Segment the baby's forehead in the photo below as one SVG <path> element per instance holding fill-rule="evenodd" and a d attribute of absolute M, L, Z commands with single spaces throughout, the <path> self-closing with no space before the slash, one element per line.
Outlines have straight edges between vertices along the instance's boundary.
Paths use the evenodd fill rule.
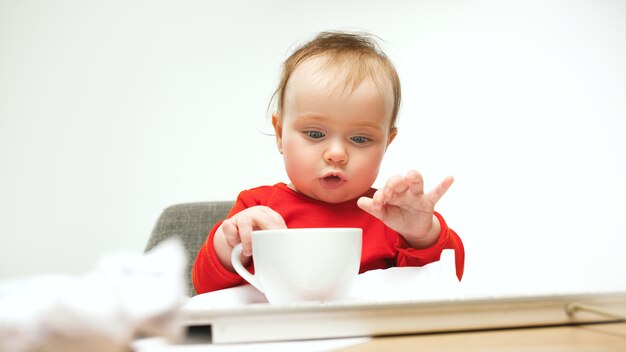
<path fill-rule="evenodd" d="M 381 78 L 374 73 L 359 75 L 348 68 L 331 64 L 322 58 L 312 58 L 300 63 L 294 70 L 286 86 L 284 95 L 285 111 L 295 104 L 300 104 L 304 101 L 325 105 L 330 102 L 337 103 L 336 98 L 349 100 L 357 95 L 361 99 L 366 96 L 368 101 L 382 103 L 389 116 L 393 121 L 394 101 L 394 95 L 391 83 L 388 79 Z"/>
<path fill-rule="evenodd" d="M 305 79 L 317 85 L 323 85 L 330 89 L 337 90 L 343 93 L 350 93 L 363 83 L 373 83 L 383 95 L 393 95 L 391 78 L 387 74 L 383 66 L 375 60 L 361 58 L 361 60 L 352 60 L 348 57 L 344 58 L 331 57 L 327 55 L 319 55 L 308 58 L 303 61 L 295 68 L 285 90 L 289 91 L 291 82 Z"/>

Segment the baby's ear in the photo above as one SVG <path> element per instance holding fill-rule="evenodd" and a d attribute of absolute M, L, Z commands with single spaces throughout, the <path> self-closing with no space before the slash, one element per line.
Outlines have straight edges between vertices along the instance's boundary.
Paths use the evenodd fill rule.
<path fill-rule="evenodd" d="M 281 154 L 283 153 L 282 142 L 282 121 L 279 114 L 275 111 L 272 115 L 272 124 L 274 128 L 275 132 L 276 141 L 278 149 Z"/>
<path fill-rule="evenodd" d="M 395 138 L 398 132 L 396 127 L 394 127 L 390 129 L 387 139 L 387 148 Z"/>

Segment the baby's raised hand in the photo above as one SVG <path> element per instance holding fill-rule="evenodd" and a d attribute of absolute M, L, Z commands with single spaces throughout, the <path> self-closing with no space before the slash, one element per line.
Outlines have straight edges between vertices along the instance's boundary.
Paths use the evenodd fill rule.
<path fill-rule="evenodd" d="M 214 246 L 217 255 L 221 263 L 228 269 L 232 269 L 232 265 L 230 261 L 230 257 L 233 247 L 242 242 L 242 255 L 249 258 L 252 254 L 252 231 L 262 229 L 275 229 L 286 228 L 286 225 L 281 215 L 272 209 L 266 206 L 253 206 L 242 211 L 223 221 L 216 233 L 214 239 Z"/>
<path fill-rule="evenodd" d="M 364 210 L 382 221 L 389 227 L 400 233 L 410 244 L 417 248 L 423 248 L 435 243 L 440 230 L 439 223 L 434 216 L 434 206 L 446 192 L 453 183 L 453 179 L 450 175 L 428 193 L 424 193 L 424 183 L 421 173 L 411 169 L 404 177 L 400 176 L 391 177 L 386 183 L 384 187 L 376 191 L 372 198 L 362 197 L 358 200 L 358 206 Z"/>

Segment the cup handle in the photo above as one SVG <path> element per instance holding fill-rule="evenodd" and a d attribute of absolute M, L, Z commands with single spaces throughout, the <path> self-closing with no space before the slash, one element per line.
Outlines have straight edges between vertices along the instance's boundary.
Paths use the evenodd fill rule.
<path fill-rule="evenodd" d="M 248 271 L 242 264 L 240 260 L 240 256 L 242 252 L 242 244 L 240 243 L 233 248 L 231 255 L 231 262 L 235 270 L 239 275 L 256 288 L 263 293 L 264 293 L 260 285 L 255 276 Z"/>

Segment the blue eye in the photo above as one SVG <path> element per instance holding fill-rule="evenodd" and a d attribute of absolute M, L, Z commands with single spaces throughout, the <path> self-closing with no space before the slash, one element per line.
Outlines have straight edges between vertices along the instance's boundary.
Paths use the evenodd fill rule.
<path fill-rule="evenodd" d="M 324 137 L 325 135 L 323 132 L 319 131 L 306 131 L 304 132 L 307 137 L 314 139 L 319 139 Z"/>
<path fill-rule="evenodd" d="M 360 136 L 354 136 L 356 137 L 351 137 L 351 140 L 356 143 L 359 144 L 364 144 L 370 141 L 370 139 L 366 137 Z"/>

